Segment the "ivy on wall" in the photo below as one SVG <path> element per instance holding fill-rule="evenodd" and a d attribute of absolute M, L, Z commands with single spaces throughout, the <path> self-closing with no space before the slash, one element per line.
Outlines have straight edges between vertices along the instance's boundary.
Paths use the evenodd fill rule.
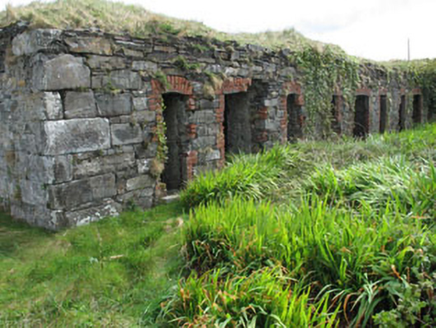
<path fill-rule="evenodd" d="M 329 136 L 332 132 L 331 128 L 332 114 L 332 98 L 334 90 L 339 89 L 342 93 L 343 99 L 350 109 L 354 108 L 355 91 L 360 83 L 359 70 L 359 64 L 358 60 L 339 51 L 335 48 L 328 46 L 321 49 L 310 46 L 307 46 L 300 51 L 293 53 L 289 58 L 290 62 L 301 72 L 301 80 L 304 90 L 306 116 L 305 133 L 310 134 L 316 133 L 324 137 Z"/>

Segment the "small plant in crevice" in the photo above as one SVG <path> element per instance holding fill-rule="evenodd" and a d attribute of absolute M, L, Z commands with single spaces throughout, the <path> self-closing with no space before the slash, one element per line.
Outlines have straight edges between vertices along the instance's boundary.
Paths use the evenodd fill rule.
<path fill-rule="evenodd" d="M 168 150 L 166 132 L 166 123 L 164 119 L 163 112 L 166 108 L 166 107 L 164 102 L 162 98 L 161 107 L 161 113 L 156 114 L 156 129 L 155 133 L 157 140 L 157 151 L 156 158 L 159 162 L 164 163 L 167 159 Z"/>
<path fill-rule="evenodd" d="M 180 55 L 174 60 L 174 65 L 184 72 L 192 71 L 196 71 L 200 68 L 200 64 L 196 63 L 189 63 L 186 59 L 186 58 Z"/>
<path fill-rule="evenodd" d="M 163 72 L 160 70 L 158 70 L 154 75 L 154 77 L 161 85 L 164 90 L 172 89 L 171 88 L 171 86 L 169 82 L 168 83 L 167 75 Z"/>

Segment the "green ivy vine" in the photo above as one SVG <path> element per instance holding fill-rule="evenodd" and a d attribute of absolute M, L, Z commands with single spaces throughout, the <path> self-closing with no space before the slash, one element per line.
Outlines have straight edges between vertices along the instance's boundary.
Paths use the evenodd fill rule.
<path fill-rule="evenodd" d="M 156 159 L 162 164 L 166 162 L 167 158 L 168 150 L 166 134 L 166 129 L 167 129 L 165 120 L 164 119 L 163 112 L 166 108 L 166 107 L 162 98 L 161 105 L 161 115 L 157 115 L 156 118 L 156 125 L 157 147 L 157 152 Z"/>
<path fill-rule="evenodd" d="M 354 109 L 355 91 L 360 83 L 359 70 L 359 64 L 358 60 L 339 51 L 335 48 L 327 46 L 322 49 L 318 49 L 311 46 L 307 46 L 300 51 L 296 52 L 289 57 L 290 62 L 295 65 L 301 72 L 301 81 L 304 89 L 306 117 L 305 129 L 308 134 L 315 132 L 320 134 L 325 137 L 331 135 L 332 107 L 332 92 L 338 87 L 342 93 L 343 98 L 349 108 Z"/>

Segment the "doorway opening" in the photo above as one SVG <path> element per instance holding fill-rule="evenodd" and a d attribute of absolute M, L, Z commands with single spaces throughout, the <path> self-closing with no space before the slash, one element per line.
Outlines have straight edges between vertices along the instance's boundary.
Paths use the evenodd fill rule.
<path fill-rule="evenodd" d="M 341 101 L 341 96 L 335 95 L 332 97 L 331 106 L 331 118 L 332 116 L 331 123 L 331 128 L 334 133 L 338 135 L 340 135 L 342 131 L 341 126 L 341 116 L 340 107 L 342 102 Z"/>
<path fill-rule="evenodd" d="M 387 123 L 387 96 L 385 95 L 381 95 L 379 100 L 380 106 L 380 118 L 379 131 L 380 133 L 384 133 L 386 131 Z"/>
<path fill-rule="evenodd" d="M 360 95 L 356 97 L 355 106 L 354 126 L 353 133 L 354 137 L 364 138 L 368 135 L 369 131 L 369 96 Z"/>
<path fill-rule="evenodd" d="M 176 191 L 181 189 L 186 181 L 186 177 L 184 173 L 184 168 L 183 145 L 186 140 L 186 131 L 185 116 L 188 97 L 177 93 L 167 93 L 162 95 L 165 108 L 163 112 L 163 116 L 166 127 L 166 135 L 168 151 L 167 157 L 161 177 L 162 182 L 165 183 L 168 191 Z"/>
<path fill-rule="evenodd" d="M 413 109 L 412 118 L 414 123 L 417 124 L 422 123 L 422 100 L 421 95 L 414 95 L 413 98 Z"/>
<path fill-rule="evenodd" d="M 225 95 L 224 129 L 225 143 L 225 149 L 227 153 L 251 153 L 252 147 L 252 131 L 250 119 L 250 110 L 248 92 L 242 92 L 238 93 Z"/>
<path fill-rule="evenodd" d="M 294 93 L 287 96 L 287 118 L 288 116 L 287 133 L 288 141 L 294 141 L 299 138 L 302 138 L 303 134 L 302 123 L 302 106 L 298 102 L 298 95 Z"/>

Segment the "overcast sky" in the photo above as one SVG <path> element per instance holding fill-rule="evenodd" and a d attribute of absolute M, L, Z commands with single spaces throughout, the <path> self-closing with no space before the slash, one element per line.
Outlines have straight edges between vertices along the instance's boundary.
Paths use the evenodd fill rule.
<path fill-rule="evenodd" d="M 407 41 L 410 37 L 411 59 L 436 57 L 436 39 L 433 34 L 436 30 L 436 0 L 289 0 L 219 0 L 215 1 L 201 0 L 123 0 L 123 2 L 139 4 L 152 11 L 175 17 L 200 21 L 213 28 L 227 32 L 256 32 L 268 30 L 280 30 L 293 27 L 308 37 L 317 40 L 336 44 L 340 46 L 350 54 L 377 60 L 402 59 L 407 59 Z M 14 5 L 30 3 L 29 0 L 0 0 L 0 7 L 2 11 L 8 2 Z"/>

